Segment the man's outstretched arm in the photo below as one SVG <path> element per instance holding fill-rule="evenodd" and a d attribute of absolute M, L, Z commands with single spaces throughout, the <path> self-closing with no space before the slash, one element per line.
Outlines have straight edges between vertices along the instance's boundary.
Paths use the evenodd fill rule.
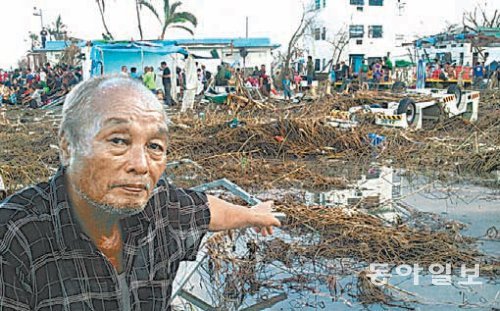
<path fill-rule="evenodd" d="M 261 231 L 264 236 L 273 232 L 272 227 L 281 225 L 279 220 L 272 214 L 272 208 L 273 202 L 271 201 L 261 203 L 251 208 L 241 206 L 233 204 L 210 195 L 207 195 L 210 212 L 211 216 L 209 226 L 209 231 L 218 231 L 254 227 Z"/>

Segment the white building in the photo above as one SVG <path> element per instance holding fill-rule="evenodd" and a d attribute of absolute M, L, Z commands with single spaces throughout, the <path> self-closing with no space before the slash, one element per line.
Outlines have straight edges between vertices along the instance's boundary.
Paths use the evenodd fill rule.
<path fill-rule="evenodd" d="M 453 33 L 442 33 L 420 39 L 415 42 L 416 48 L 416 54 L 419 59 L 430 60 L 438 59 L 443 63 L 447 62 L 459 65 L 470 65 L 472 66 L 478 62 L 483 62 L 487 65 L 494 61 L 500 62 L 500 28 L 488 28 L 480 27 L 479 33 L 465 32 L 461 28 Z"/>
<path fill-rule="evenodd" d="M 369 65 L 376 59 L 388 56 L 393 60 L 406 58 L 405 49 L 400 47 L 405 39 L 403 32 L 398 32 L 398 25 L 405 23 L 404 8 L 404 0 L 313 0 L 316 11 L 315 21 L 312 27 L 312 35 L 306 36 L 304 44 L 307 54 L 312 56 L 315 62 L 316 70 L 324 72 L 329 70 L 332 59 L 334 64 L 338 61 L 345 61 L 352 66 L 353 70 L 358 71 L 364 58 Z M 339 57 L 335 50 L 333 42 L 338 42 L 343 31 L 346 35 L 345 48 Z"/>

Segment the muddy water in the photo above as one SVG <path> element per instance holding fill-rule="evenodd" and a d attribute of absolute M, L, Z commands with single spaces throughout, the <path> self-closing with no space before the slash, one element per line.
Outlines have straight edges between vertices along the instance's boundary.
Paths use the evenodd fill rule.
<path fill-rule="evenodd" d="M 483 278 L 475 278 L 471 280 L 479 284 L 465 284 L 468 280 L 460 275 L 451 275 L 449 285 L 434 285 L 432 276 L 426 271 L 399 277 L 395 272 L 390 273 L 389 284 L 398 289 L 392 291 L 399 300 L 395 304 L 401 307 L 372 304 L 365 306 L 350 294 L 356 294 L 356 272 L 349 273 L 349 269 L 360 271 L 365 264 L 345 260 L 341 265 L 347 269 L 346 273 L 335 275 L 339 291 L 344 291 L 340 295 L 333 293 L 323 280 L 331 274 L 338 261 L 328 261 L 319 263 L 303 263 L 287 267 L 274 262 L 268 264 L 261 270 L 259 279 L 267 279 L 275 284 L 279 284 L 281 280 L 299 275 L 308 276 L 311 282 L 297 286 L 286 282 L 281 289 L 273 289 L 262 287 L 254 294 L 241 297 L 234 293 L 234 300 L 239 301 L 231 306 L 226 304 L 222 309 L 230 310 L 234 309 L 243 310 L 260 302 L 265 298 L 274 298 L 286 293 L 286 298 L 265 307 L 250 310 L 402 310 L 409 308 L 416 310 L 458 310 L 464 308 L 479 310 L 491 310 L 499 307 L 500 289 L 498 280 L 491 280 Z M 448 185 L 437 182 L 431 182 L 423 177 L 408 179 L 393 178 L 398 182 L 398 192 L 386 188 L 388 179 L 386 174 L 382 179 L 384 183 L 381 188 L 388 193 L 397 193 L 403 202 L 423 212 L 435 213 L 445 218 L 459 221 L 467 225 L 461 234 L 478 238 L 478 246 L 484 253 L 498 258 L 500 254 L 500 242 L 496 240 L 489 240 L 484 237 L 487 229 L 495 226 L 500 230 L 500 190 L 476 186 L 465 183 Z M 193 287 L 191 292 L 207 301 L 214 297 L 209 290 L 215 284 L 211 282 L 197 289 Z M 191 284 L 196 285 L 207 281 L 209 273 L 201 278 L 194 278 Z M 290 237 L 283 233 L 278 233 L 279 237 L 285 240 L 292 240 L 298 237 Z M 364 188 L 375 187 L 371 181 L 362 183 Z M 225 284 L 221 284 L 218 292 L 228 289 Z M 282 191 L 272 192 L 268 195 L 275 196 Z"/>
<path fill-rule="evenodd" d="M 458 310 L 464 308 L 468 308 L 476 310 L 493 310 L 500 307 L 500 281 L 482 278 L 475 278 L 470 280 L 479 284 L 468 284 L 469 280 L 461 275 L 453 275 L 441 285 L 435 285 L 438 281 L 427 272 L 423 271 L 419 273 L 413 273 L 408 276 L 399 276 L 394 272 L 390 274 L 389 284 L 411 294 L 400 294 L 396 296 L 404 300 L 415 301 L 390 307 L 375 304 L 364 306 L 354 299 L 347 297 L 334 301 L 326 298 L 321 295 L 329 293 L 329 289 L 319 284 L 310 284 L 317 286 L 320 294 L 304 293 L 290 293 L 287 300 L 275 305 L 267 310 L 388 310 L 407 310 L 401 306 L 418 310 Z M 424 212 L 436 213 L 446 218 L 459 221 L 467 225 L 461 234 L 479 238 L 478 247 L 485 253 L 498 259 L 500 255 L 500 240 L 485 238 L 487 228 L 495 227 L 500 230 L 500 190 L 476 186 L 468 184 L 459 184 L 447 185 L 436 182 L 430 182 L 424 178 L 411 179 L 403 179 L 401 185 L 401 195 L 404 202 Z M 357 281 L 354 276 L 341 278 L 338 283 L 343 287 L 347 288 Z"/>

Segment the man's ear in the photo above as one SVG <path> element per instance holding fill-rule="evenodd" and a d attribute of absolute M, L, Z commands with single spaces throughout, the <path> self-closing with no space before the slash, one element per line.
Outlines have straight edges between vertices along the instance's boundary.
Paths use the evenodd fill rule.
<path fill-rule="evenodd" d="M 60 137 L 59 143 L 60 153 L 60 160 L 63 166 L 65 166 L 69 165 L 71 156 L 70 148 L 71 148 L 69 143 L 64 133 L 62 133 Z"/>

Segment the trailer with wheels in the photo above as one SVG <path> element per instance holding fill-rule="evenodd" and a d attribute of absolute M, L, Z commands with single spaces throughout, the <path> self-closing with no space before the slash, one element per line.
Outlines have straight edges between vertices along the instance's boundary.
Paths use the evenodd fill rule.
<path fill-rule="evenodd" d="M 330 117 L 330 123 L 333 125 L 337 123 L 347 127 L 357 126 L 360 120 L 365 119 L 361 116 L 368 114 L 373 116 L 374 123 L 378 125 L 391 127 L 421 129 L 424 128 L 424 122 L 436 123 L 440 120 L 456 117 L 460 117 L 471 122 L 477 121 L 479 105 L 480 93 L 476 91 L 462 91 L 457 85 L 451 85 L 447 90 L 431 89 L 427 89 L 415 91 L 410 91 L 409 93 L 426 95 L 432 99 L 419 102 L 411 97 L 406 97 L 397 102 L 389 102 L 378 104 L 351 107 L 347 113 L 341 114 L 335 111 Z M 342 118 L 338 117 L 342 114 Z"/>

